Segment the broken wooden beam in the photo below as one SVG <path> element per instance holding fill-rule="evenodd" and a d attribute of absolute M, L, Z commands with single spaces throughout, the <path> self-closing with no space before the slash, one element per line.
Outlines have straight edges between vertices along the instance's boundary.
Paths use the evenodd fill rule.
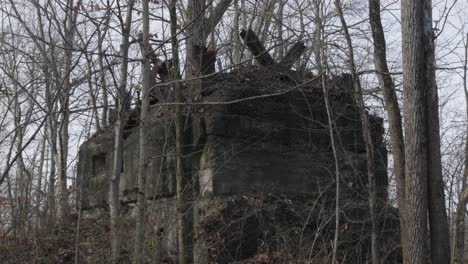
<path fill-rule="evenodd" d="M 253 30 L 249 28 L 247 31 L 243 29 L 240 34 L 241 37 L 244 41 L 247 47 L 251 52 L 259 63 L 260 65 L 265 66 L 274 65 L 275 61 L 274 60 L 266 50 L 262 43 L 259 39 L 258 37 Z"/>
<path fill-rule="evenodd" d="M 279 64 L 281 68 L 289 70 L 294 64 L 301 56 L 303 54 L 306 49 L 306 47 L 302 41 L 299 41 L 291 47 L 282 60 Z"/>

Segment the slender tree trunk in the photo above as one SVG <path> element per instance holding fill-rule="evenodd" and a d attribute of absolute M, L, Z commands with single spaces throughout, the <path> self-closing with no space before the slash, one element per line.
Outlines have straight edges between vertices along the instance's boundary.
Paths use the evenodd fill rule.
<path fill-rule="evenodd" d="M 235 12 L 234 16 L 233 37 L 233 48 L 232 46 L 233 52 L 233 61 L 234 65 L 238 65 L 241 61 L 242 57 L 242 51 L 243 47 L 241 43 L 239 33 L 240 33 L 240 29 L 239 22 L 241 14 L 240 13 L 239 4 L 239 0 L 234 0 L 234 8 Z"/>
<path fill-rule="evenodd" d="M 462 182 L 462 190 L 459 195 L 457 210 L 455 218 L 455 229 L 454 238 L 455 244 L 453 245 L 455 253 L 452 257 L 452 263 L 463 263 L 463 259 L 465 248 L 465 223 L 466 205 L 468 202 L 468 189 L 467 185 L 468 177 L 468 138 L 465 139 L 464 162 L 464 170 Z M 468 67 L 468 34 L 466 34 L 465 43 L 465 48 L 463 66 L 463 86 L 465 95 L 466 107 L 466 115 L 468 119 L 468 85 L 467 81 Z M 467 123 L 466 131 L 468 131 L 468 125 Z"/>
<path fill-rule="evenodd" d="M 67 178 L 68 157 L 69 135 L 68 129 L 69 131 L 70 108 L 69 110 L 71 87 L 70 79 L 72 68 L 72 54 L 75 29 L 76 14 L 73 10 L 74 2 L 73 0 L 67 0 L 67 11 L 65 28 L 64 49 L 65 57 L 62 78 L 63 76 L 63 84 L 59 99 L 60 99 L 60 113 L 59 134 L 58 132 L 59 139 L 58 152 L 59 158 L 57 163 L 58 169 L 58 212 L 59 224 L 63 225 L 67 224 L 69 211 L 68 201 Z"/>
<path fill-rule="evenodd" d="M 335 167 L 335 179 L 336 183 L 335 198 L 335 226 L 333 243 L 332 260 L 332 264 L 338 264 L 337 256 L 339 244 L 340 222 L 340 188 L 341 176 L 337 146 L 335 139 L 334 125 L 332 113 L 332 109 L 329 101 L 328 90 L 325 75 L 322 75 L 322 88 L 323 88 L 325 104 L 326 108 L 329 131 L 333 154 Z"/>
<path fill-rule="evenodd" d="M 10 201 L 10 206 L 12 221 L 11 220 L 13 232 L 13 237 L 15 237 L 15 239 L 18 235 L 18 230 L 16 226 L 17 218 L 17 203 L 13 201 L 15 201 L 10 177 L 7 177 L 6 179 L 7 185 L 8 197 L 11 202 Z"/>
<path fill-rule="evenodd" d="M 52 91 L 54 90 L 52 76 L 58 77 L 58 73 L 50 68 L 55 65 L 52 63 L 48 63 L 50 60 L 46 51 L 45 44 L 46 43 L 39 42 L 35 43 L 43 56 L 44 61 L 41 66 L 42 74 L 46 77 L 44 78 L 45 86 L 45 100 L 46 106 L 45 108 L 48 114 L 46 118 L 45 132 L 49 147 L 49 151 L 47 155 L 48 157 L 50 154 L 50 169 L 46 169 L 48 177 L 45 184 L 47 186 L 46 203 L 44 210 L 45 220 L 45 226 L 49 229 L 55 226 L 56 220 L 55 185 L 57 154 L 57 133 L 56 104 L 56 94 Z M 39 35 L 41 39 L 45 39 L 44 26 L 42 19 L 40 3 L 35 4 Z"/>
<path fill-rule="evenodd" d="M 459 201 L 455 215 L 454 223 L 455 227 L 454 228 L 453 239 L 454 243 L 452 245 L 454 254 L 453 252 L 452 256 L 451 263 L 463 263 L 465 247 L 465 230 L 466 226 L 465 223 L 466 203 L 468 197 L 464 197 L 466 186 L 467 177 L 466 176 L 466 169 L 464 169 L 464 172 L 462 186 L 462 191 L 459 196 Z M 465 142 L 465 157 L 468 153 L 468 144 Z M 465 167 L 467 165 L 465 160 Z"/>
<path fill-rule="evenodd" d="M 35 191 L 35 214 L 34 212 L 35 218 L 35 230 L 36 234 L 38 233 L 40 228 L 41 228 L 40 224 L 41 216 L 42 191 L 42 185 L 44 170 L 44 164 L 46 157 L 45 152 L 46 154 L 46 147 L 47 137 L 46 133 L 47 129 L 47 123 L 44 125 L 46 126 L 44 130 L 45 131 L 44 136 L 41 147 L 39 160 L 38 177 L 38 182 L 37 187 Z"/>
<path fill-rule="evenodd" d="M 17 190 L 16 194 L 17 202 L 17 229 L 26 235 L 27 229 L 27 223 L 30 222 L 28 217 L 30 200 L 30 192 L 32 177 L 31 172 L 27 170 L 22 153 L 24 136 L 27 130 L 26 129 L 28 123 L 29 125 L 31 118 L 35 104 L 34 104 L 36 93 L 35 91 L 32 96 L 35 98 L 31 98 L 30 97 L 28 109 L 24 115 L 17 95 L 15 99 L 15 124 L 18 135 L 16 138 L 16 150 L 19 155 L 16 163 L 17 167 L 16 174 L 17 174 L 16 185 Z"/>
<path fill-rule="evenodd" d="M 342 10 L 340 0 L 335 0 L 335 5 L 341 22 L 348 47 L 349 65 L 353 81 L 355 92 L 355 96 L 358 109 L 359 110 L 366 153 L 367 163 L 368 184 L 370 215 L 372 228 L 371 237 L 371 244 L 372 264 L 379 264 L 381 260 L 380 253 L 380 245 L 379 236 L 381 231 L 379 227 L 379 208 L 383 207 L 379 205 L 378 188 L 376 182 L 375 166 L 374 147 L 372 140 L 371 128 L 368 116 L 365 109 L 362 89 L 354 60 L 354 53 L 351 38 Z"/>
<path fill-rule="evenodd" d="M 340 230 L 340 215 L 341 211 L 340 206 L 340 195 L 341 197 L 340 189 L 341 177 L 340 160 L 340 156 L 338 152 L 338 146 L 336 140 L 335 133 L 338 132 L 334 129 L 333 110 L 330 103 L 328 92 L 328 89 L 326 81 L 326 57 L 324 51 L 323 43 L 325 43 L 325 36 L 321 30 L 320 37 L 316 39 L 320 42 L 319 49 L 319 55 L 316 59 L 320 58 L 320 62 L 319 65 L 321 65 L 319 74 L 321 74 L 322 89 L 324 96 L 325 107 L 327 115 L 328 126 L 331 145 L 334 159 L 335 173 L 335 223 L 333 243 L 332 256 L 332 264 L 338 264 L 338 258 L 339 236 Z"/>
<path fill-rule="evenodd" d="M 186 190 L 186 182 L 184 174 L 182 153 L 183 145 L 183 123 L 180 104 L 175 104 L 175 111 L 176 153 L 176 183 L 177 214 L 178 232 L 177 230 L 178 238 L 178 264 L 187 264 L 186 233 L 188 229 L 186 226 L 185 216 L 187 212 L 187 204 L 190 198 L 190 190 Z M 182 94 L 180 81 L 179 64 L 179 55 L 177 35 L 177 26 L 176 1 L 172 0 L 170 4 L 171 38 L 173 66 L 172 78 L 176 81 L 174 85 L 175 91 L 175 103 L 181 103 L 182 101 Z"/>
<path fill-rule="evenodd" d="M 90 57 L 86 54 L 85 54 L 87 65 L 88 72 L 87 75 L 88 88 L 91 104 L 93 109 L 92 110 L 92 116 L 94 117 L 96 128 L 97 131 L 101 131 L 101 123 L 99 118 L 99 114 L 97 104 L 97 92 L 94 91 L 94 86 L 92 80 L 92 61 Z"/>
<path fill-rule="evenodd" d="M 25 171 L 25 166 L 22 154 L 18 157 L 16 164 L 16 171 L 15 190 L 14 194 L 16 205 L 16 209 L 12 219 L 13 219 L 13 227 L 21 234 L 23 226 L 23 217 L 24 211 L 23 203 L 25 187 L 25 181 L 24 177 Z M 21 125 L 21 118 L 22 114 L 21 107 L 19 103 L 18 96 L 16 96 L 15 99 L 14 111 L 15 129 L 17 135 L 15 136 L 16 140 L 16 152 L 20 154 L 23 145 L 23 141 L 24 133 L 23 129 Z"/>
<path fill-rule="evenodd" d="M 114 127 L 114 150 L 112 172 L 110 180 L 109 193 L 110 224 L 111 228 L 111 263 L 119 263 L 120 246 L 120 242 L 118 233 L 119 229 L 118 225 L 120 213 L 119 186 L 120 178 L 123 166 L 123 124 L 125 105 L 127 105 L 126 93 L 128 70 L 128 57 L 130 42 L 129 41 L 133 10 L 134 0 L 130 0 L 128 4 L 125 24 L 121 26 L 123 27 L 120 55 L 121 56 L 120 81 L 117 96 L 117 116 Z"/>
<path fill-rule="evenodd" d="M 99 53 L 98 57 L 99 69 L 100 71 L 99 76 L 101 85 L 102 97 L 102 115 L 101 119 L 103 128 L 107 126 L 108 112 L 108 96 L 107 87 L 106 74 L 106 70 L 104 66 L 104 56 L 105 56 L 103 48 L 103 42 L 109 26 L 109 20 L 110 16 L 108 15 L 103 25 L 105 28 L 102 33 L 99 29 L 98 32 L 98 53 Z M 132 6 L 134 1 L 131 1 Z"/>
<path fill-rule="evenodd" d="M 68 209 L 68 201 L 67 178 L 67 172 L 68 150 L 68 142 L 69 138 L 68 131 L 69 115 L 68 111 L 69 105 L 69 99 L 64 97 L 62 101 L 63 107 L 60 108 L 62 112 L 59 125 L 59 132 L 58 136 L 59 142 L 57 166 L 58 168 L 58 180 L 57 191 L 58 201 L 57 214 L 60 226 L 67 223 Z"/>
<path fill-rule="evenodd" d="M 193 249 L 193 230 L 198 227 L 189 224 L 195 222 L 193 220 L 197 213 L 195 207 L 190 208 L 189 203 L 193 201 L 194 191 L 193 184 L 195 180 L 184 174 L 184 166 L 182 157 L 183 135 L 181 116 L 181 106 L 175 105 L 176 117 L 175 123 L 176 135 L 176 189 L 178 229 L 178 263 L 183 264 L 193 262 L 192 253 Z M 198 77 L 202 75 L 202 62 L 203 50 L 206 45 L 207 38 L 210 34 L 208 27 L 204 26 L 204 22 L 207 19 L 205 10 L 206 0 L 189 0 L 188 5 L 188 21 L 191 21 L 187 28 L 187 43 L 186 52 L 188 88 L 192 94 L 200 95 L 202 87 L 202 81 Z M 173 4 L 170 8 L 171 22 L 171 34 L 173 34 L 174 28 L 176 21 L 176 16 Z M 182 101 L 182 93 L 180 84 L 176 84 L 174 88 L 176 89 L 175 100 Z M 216 25 L 216 23 L 209 22 L 211 27 Z M 174 68 L 173 75 L 177 74 Z M 173 35 L 172 41 L 176 41 Z M 175 67 L 179 66 L 174 63 Z"/>
<path fill-rule="evenodd" d="M 313 36 L 314 38 L 314 50 L 315 60 L 317 67 L 317 71 L 319 74 L 323 72 L 322 57 L 322 50 L 325 48 L 321 45 L 325 45 L 325 44 L 322 39 L 323 37 L 323 28 L 322 23 L 323 25 L 322 17 L 323 19 L 322 12 L 322 7 L 321 0 L 313 0 L 314 9 L 314 13 L 315 29 Z"/>
<path fill-rule="evenodd" d="M 441 154 L 440 146 L 441 142 L 440 137 L 439 108 L 438 93 L 435 68 L 436 64 L 435 59 L 435 36 L 432 24 L 432 0 L 424 0 L 423 23 L 424 62 L 426 74 L 426 98 L 427 110 L 426 108 L 427 122 L 426 126 L 427 132 L 427 154 L 428 190 L 428 206 L 430 233 L 430 250 L 432 263 L 445 264 L 450 263 L 450 241 L 444 191 L 444 183 L 442 171 Z"/>
<path fill-rule="evenodd" d="M 387 110 L 393 158 L 393 166 L 396 177 L 396 184 L 400 223 L 400 230 L 403 252 L 403 258 L 406 259 L 406 250 L 409 248 L 405 245 L 408 240 L 406 236 L 405 214 L 405 156 L 403 132 L 400 110 L 394 84 L 387 65 L 386 56 L 386 44 L 385 37 L 381 21 L 380 10 L 380 0 L 369 0 L 369 14 L 374 46 L 374 62 L 378 77 L 379 83 L 383 90 L 385 106 Z"/>
<path fill-rule="evenodd" d="M 333 111 L 329 100 L 328 89 L 326 81 L 326 59 L 324 47 L 325 37 L 321 24 L 321 20 L 317 16 L 320 16 L 321 12 L 318 0 L 314 0 L 314 7 L 316 13 L 316 30 L 314 34 L 314 40 L 317 47 L 315 57 L 318 68 L 318 74 L 321 74 L 322 90 L 324 95 L 324 99 L 327 116 L 328 126 L 333 155 L 334 159 L 335 171 L 335 222 L 333 243 L 332 256 L 332 264 L 338 264 L 338 258 L 339 236 L 340 230 L 340 185 L 341 179 L 340 158 L 338 151 L 338 147 L 336 142 L 333 117 Z"/>
<path fill-rule="evenodd" d="M 135 241 L 135 250 L 134 263 L 137 264 L 144 263 L 144 258 L 145 252 L 144 248 L 145 232 L 146 198 L 146 187 L 147 161 L 147 134 L 149 117 L 148 113 L 149 109 L 148 98 L 148 94 L 151 88 L 152 83 L 150 62 L 148 57 L 150 53 L 149 36 L 149 9 L 148 0 L 142 0 L 142 7 L 143 30 L 142 39 L 142 57 L 143 61 L 142 70 L 142 99 L 140 119 L 139 148 L 138 180 L 137 207 Z"/>
<path fill-rule="evenodd" d="M 46 210 L 48 217 L 47 224 L 48 228 L 54 227 L 56 222 L 56 217 L 55 188 L 56 167 L 57 155 L 57 124 L 54 114 L 50 114 L 48 118 L 47 116 L 47 130 L 48 140 L 50 148 L 50 167 L 48 180 L 47 203 L 47 210 Z M 50 113 L 55 109 L 54 104 L 50 97 L 46 95 L 48 111 Z"/>
<path fill-rule="evenodd" d="M 283 38 L 283 18 L 284 14 L 283 10 L 284 6 L 285 5 L 284 0 L 278 0 L 278 11 L 276 17 L 276 30 L 278 35 L 277 44 L 275 51 L 277 51 L 277 56 L 273 56 L 276 60 L 280 61 L 283 59 L 284 55 L 284 49 L 285 45 Z"/>

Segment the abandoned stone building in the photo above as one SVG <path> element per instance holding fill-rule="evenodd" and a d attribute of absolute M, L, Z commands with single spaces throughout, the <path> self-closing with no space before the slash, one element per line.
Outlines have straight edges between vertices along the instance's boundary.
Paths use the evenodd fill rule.
<path fill-rule="evenodd" d="M 227 263 L 255 258 L 259 254 L 274 251 L 278 259 L 285 256 L 320 261 L 319 256 L 330 256 L 333 230 L 335 195 L 335 161 L 332 151 L 321 78 L 310 76 L 306 79 L 296 72 L 273 67 L 251 66 L 227 73 L 213 74 L 203 80 L 203 89 L 196 103 L 184 108 L 184 156 L 185 176 L 191 183 L 195 197 L 192 205 L 196 209 L 192 220 L 198 227 L 193 237 L 193 253 L 196 263 Z M 352 84 L 348 75 L 326 79 L 326 88 L 329 92 L 335 135 L 338 143 L 340 180 L 340 201 L 343 223 L 341 223 L 342 255 L 353 263 L 363 263 L 370 253 L 369 223 L 367 193 L 366 157 L 359 115 L 353 96 Z M 150 108 L 150 130 L 148 134 L 148 171 L 145 194 L 150 202 L 148 212 L 148 239 L 154 242 L 157 253 L 162 259 L 176 258 L 177 240 L 175 194 L 175 140 L 173 107 L 156 104 Z M 79 150 L 78 174 L 82 208 L 94 208 L 106 204 L 110 175 L 112 168 L 114 131 L 111 127 L 89 139 Z M 383 203 L 382 214 L 385 214 L 383 250 L 389 263 L 398 256 L 394 245 L 398 239 L 398 220 L 392 207 L 386 206 L 387 188 L 387 154 L 383 139 L 382 119 L 370 115 L 375 152 L 379 195 Z M 135 201 L 136 179 L 138 170 L 139 136 L 138 121 L 128 122 L 124 132 L 123 170 L 120 180 L 120 200 L 131 208 Z"/>

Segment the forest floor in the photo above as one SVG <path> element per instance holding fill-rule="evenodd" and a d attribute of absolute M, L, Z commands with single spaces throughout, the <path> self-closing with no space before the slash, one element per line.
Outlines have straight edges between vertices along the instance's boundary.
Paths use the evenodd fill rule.
<path fill-rule="evenodd" d="M 48 233 L 36 234 L 19 234 L 15 237 L 11 236 L 2 239 L 0 243 L 0 264 L 27 264 L 78 263 L 107 263 L 106 259 L 110 252 L 109 245 L 109 221 L 101 216 L 100 218 L 86 219 L 81 220 L 79 224 L 76 220 L 66 227 L 58 228 Z M 75 260 L 76 253 L 78 253 L 78 259 Z M 79 232 L 79 238 L 76 237 Z"/>

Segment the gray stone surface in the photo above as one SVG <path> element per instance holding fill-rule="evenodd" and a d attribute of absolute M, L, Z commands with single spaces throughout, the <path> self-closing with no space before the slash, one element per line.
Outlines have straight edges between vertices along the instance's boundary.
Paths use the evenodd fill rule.
<path fill-rule="evenodd" d="M 248 100 L 230 104 L 225 102 L 284 91 L 295 85 L 290 76 L 251 67 L 248 71 L 226 74 L 219 74 L 205 82 L 204 95 L 200 101 L 220 104 L 196 106 L 186 109 L 184 158 L 187 177 L 196 181 L 201 196 L 222 195 L 235 195 L 244 193 L 265 192 L 280 194 L 312 194 L 334 189 L 334 169 L 324 101 L 320 84 L 314 81 L 302 87 L 280 95 Z M 365 172 L 365 158 L 359 119 L 349 87 L 330 86 L 335 125 L 338 132 L 341 156 L 340 164 L 344 177 L 343 181 L 344 195 L 350 197 L 364 190 L 367 179 Z M 148 163 L 147 194 L 154 198 L 171 196 L 175 193 L 173 113 L 171 108 L 155 107 L 150 110 L 151 118 L 148 135 Z M 109 177 L 111 172 L 113 152 L 113 130 L 109 129 L 92 138 L 80 147 L 78 170 L 79 181 L 83 188 L 83 207 L 106 203 Z M 138 169 L 138 125 L 125 130 L 124 157 L 124 167 L 120 183 L 122 201 L 133 201 Z M 386 165 L 386 151 L 383 145 L 381 119 L 373 117 L 372 121 L 376 129 L 374 135 L 378 157 L 379 183 L 384 190 L 387 186 Z M 329 83 L 346 84 L 338 79 Z"/>
<path fill-rule="evenodd" d="M 312 80 L 302 80 L 308 84 L 296 88 L 297 77 L 294 72 L 282 73 L 253 67 L 227 74 L 218 74 L 204 81 L 204 89 L 197 101 L 203 104 L 184 108 L 184 166 L 187 179 L 194 182 L 197 193 L 193 220 L 198 226 L 194 255 L 198 264 L 213 261 L 224 263 L 254 257 L 260 246 L 259 242 L 269 237 L 273 241 L 281 236 L 283 240 L 273 243 L 277 250 L 289 250 L 287 245 L 282 245 L 286 240 L 297 247 L 298 252 L 306 252 L 318 233 L 315 227 L 326 221 L 331 229 L 324 232 L 326 241 L 332 237 L 332 222 L 334 218 L 335 180 L 334 163 L 321 84 Z M 148 137 L 148 169 L 146 193 L 153 202 L 149 203 L 148 224 L 151 233 L 155 234 L 157 253 L 160 258 L 175 259 L 177 246 L 176 240 L 175 175 L 174 140 L 175 142 L 173 107 L 151 107 Z M 358 112 L 355 106 L 348 76 L 328 81 L 338 141 L 342 208 L 347 220 L 353 219 L 354 231 L 348 235 L 353 239 L 362 236 L 368 224 L 366 158 Z M 114 131 L 110 128 L 86 141 L 79 149 L 78 182 L 83 191 L 82 206 L 88 208 L 106 205 L 109 181 L 112 165 Z M 120 184 L 121 201 L 133 207 L 139 159 L 139 131 L 138 122 L 125 128 L 123 168 Z M 387 154 L 383 139 L 382 119 L 371 115 L 376 158 L 377 177 L 382 199 L 386 199 L 387 179 Z M 369 253 L 368 244 L 349 247 L 349 252 L 358 252 L 363 256 Z M 297 241 L 297 229 L 304 233 L 304 240 Z M 393 229 L 399 220 L 395 217 L 390 220 Z M 316 219 L 302 224 L 302 220 L 309 218 Z M 322 248 L 330 246 L 326 242 Z"/>

